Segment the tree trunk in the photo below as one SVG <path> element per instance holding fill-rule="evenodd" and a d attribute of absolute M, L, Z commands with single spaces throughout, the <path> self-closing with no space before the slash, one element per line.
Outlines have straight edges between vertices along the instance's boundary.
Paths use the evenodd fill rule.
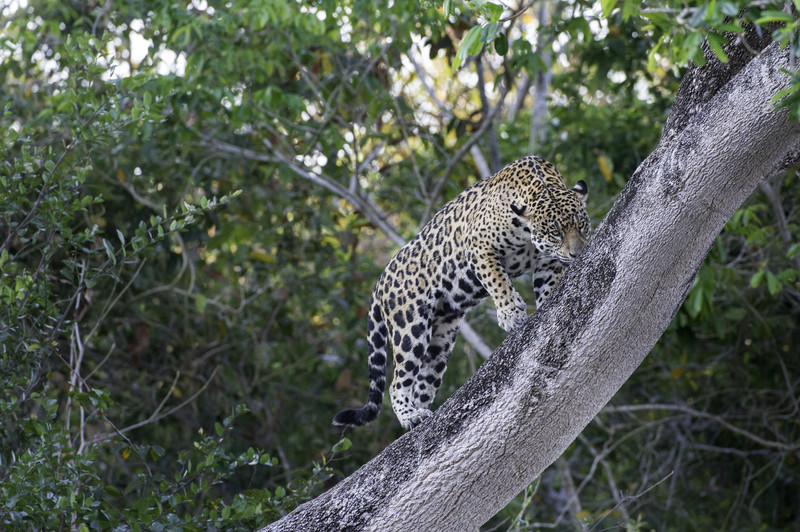
<path fill-rule="evenodd" d="M 764 178 L 800 160 L 800 125 L 788 121 L 785 110 L 776 112 L 769 99 L 790 83 L 781 68 L 789 68 L 788 53 L 772 43 L 755 57 L 731 57 L 731 64 L 721 65 L 712 59 L 705 67 L 689 72 L 659 145 L 637 170 L 580 258 L 570 267 L 551 299 L 508 338 L 468 381 L 425 422 L 390 445 L 382 453 L 333 488 L 262 530 L 277 531 L 404 530 L 472 531 L 485 522 L 554 462 L 637 368 L 675 315 L 712 243 L 731 215 Z M 721 67 L 731 74 L 724 84 L 713 86 L 719 76 L 701 74 Z"/>

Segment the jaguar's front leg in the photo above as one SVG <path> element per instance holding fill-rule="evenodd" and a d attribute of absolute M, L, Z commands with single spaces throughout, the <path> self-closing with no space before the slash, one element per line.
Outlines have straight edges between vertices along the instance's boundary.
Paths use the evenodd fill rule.
<path fill-rule="evenodd" d="M 524 300 L 512 285 L 510 278 L 503 268 L 493 249 L 489 246 L 482 246 L 478 244 L 473 246 L 468 252 L 469 264 L 481 284 L 491 297 L 496 307 L 498 324 L 502 328 L 508 333 L 523 323 L 526 317 L 527 306 Z"/>
<path fill-rule="evenodd" d="M 534 270 L 532 278 L 537 312 L 546 299 L 547 300 L 555 286 L 564 274 L 564 264 L 557 259 L 547 259 L 538 265 Z"/>

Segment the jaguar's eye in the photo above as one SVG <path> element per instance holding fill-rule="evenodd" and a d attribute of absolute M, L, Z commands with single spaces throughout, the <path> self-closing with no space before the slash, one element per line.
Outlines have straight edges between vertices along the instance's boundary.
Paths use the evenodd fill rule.
<path fill-rule="evenodd" d="M 559 230 L 557 230 L 553 229 L 555 230 L 551 230 L 549 234 L 551 236 L 555 238 L 559 238 L 561 234 Z"/>

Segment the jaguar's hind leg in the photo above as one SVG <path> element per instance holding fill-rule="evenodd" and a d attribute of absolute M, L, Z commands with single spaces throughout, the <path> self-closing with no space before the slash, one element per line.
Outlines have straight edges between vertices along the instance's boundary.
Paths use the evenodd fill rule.
<path fill-rule="evenodd" d="M 435 317 L 430 341 L 421 367 L 414 384 L 414 400 L 416 407 L 420 410 L 429 410 L 442 381 L 448 360 L 458 334 L 461 321 L 460 316 L 451 315 L 446 317 L 440 316 Z"/>
<path fill-rule="evenodd" d="M 392 317 L 392 336 L 394 360 L 395 361 L 393 381 L 390 390 L 392 406 L 402 426 L 406 429 L 411 429 L 431 414 L 429 409 L 420 407 L 419 397 L 415 390 L 415 385 L 424 369 L 424 358 L 431 341 L 431 316 L 430 307 L 423 306 L 415 307 L 409 306 L 402 311 L 402 316 Z"/>

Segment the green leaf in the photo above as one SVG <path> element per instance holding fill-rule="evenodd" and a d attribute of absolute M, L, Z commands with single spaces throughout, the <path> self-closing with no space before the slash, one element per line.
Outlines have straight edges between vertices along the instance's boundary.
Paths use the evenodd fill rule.
<path fill-rule="evenodd" d="M 505 8 L 501 5 L 490 2 L 486 2 L 486 8 L 488 9 L 490 22 L 494 23 L 498 22 Z"/>
<path fill-rule="evenodd" d="M 453 12 L 453 7 L 452 0 L 444 0 L 443 9 L 444 15 L 445 17 L 449 17 Z"/>
<path fill-rule="evenodd" d="M 706 62 L 704 55 L 703 55 L 701 46 L 703 41 L 703 36 L 699 33 L 690 33 L 685 39 L 682 46 L 682 50 L 687 58 L 691 59 L 699 66 L 703 66 Z"/>
<path fill-rule="evenodd" d="M 791 96 L 795 95 L 800 89 L 800 82 L 796 82 L 790 87 L 786 89 L 782 90 L 778 92 L 772 97 L 771 101 L 774 105 L 779 102 L 783 102 L 781 106 L 784 106 L 791 102 Z"/>
<path fill-rule="evenodd" d="M 494 44 L 495 52 L 501 55 L 505 55 L 508 51 L 508 42 L 507 38 L 505 34 L 500 34 L 494 39 Z"/>
<path fill-rule="evenodd" d="M 652 73 L 656 71 L 658 67 L 655 57 L 656 54 L 659 50 L 663 41 L 663 37 L 648 53 L 648 59 L 647 68 L 648 72 Z"/>
<path fill-rule="evenodd" d="M 765 274 L 765 270 L 760 270 L 757 272 L 751 277 L 750 284 L 751 287 L 754 288 L 758 287 Z"/>
<path fill-rule="evenodd" d="M 332 452 L 339 452 L 348 450 L 352 445 L 352 441 L 347 438 L 343 438 L 332 447 Z"/>
<path fill-rule="evenodd" d="M 497 33 L 497 22 L 492 22 L 482 27 L 481 32 L 481 37 L 480 39 L 481 43 L 487 44 L 492 42 L 495 40 Z"/>
<path fill-rule="evenodd" d="M 724 316 L 727 320 L 736 322 L 740 321 L 746 317 L 746 311 L 739 307 L 735 307 L 729 309 L 725 311 Z"/>
<path fill-rule="evenodd" d="M 476 25 L 467 32 L 461 42 L 452 68 L 457 69 L 465 59 L 472 55 L 471 49 L 476 46 L 480 47 L 480 37 L 482 29 L 480 25 Z"/>
<path fill-rule="evenodd" d="M 727 54 L 723 51 L 723 46 L 729 44 L 727 38 L 721 35 L 713 33 L 709 33 L 707 37 L 707 41 L 710 47 L 719 60 L 723 63 L 727 63 L 728 59 Z"/>
<path fill-rule="evenodd" d="M 689 313 L 693 318 L 698 316 L 702 309 L 703 295 L 703 291 L 702 287 L 698 286 L 695 290 L 690 297 L 689 305 L 687 309 Z"/>
<path fill-rule="evenodd" d="M 780 292 L 782 288 L 781 284 L 777 277 L 771 272 L 767 270 L 766 274 L 767 280 L 767 285 L 769 293 L 774 296 Z"/>
<path fill-rule="evenodd" d="M 708 4 L 698 7 L 688 22 L 689 26 L 694 28 L 698 27 L 705 21 L 708 11 Z"/>
<path fill-rule="evenodd" d="M 732 33 L 744 33 L 744 28 L 737 23 L 722 23 L 724 24 L 719 24 L 713 27 L 716 31 Z"/>
<path fill-rule="evenodd" d="M 719 7 L 721 11 L 724 15 L 732 17 L 738 15 L 738 9 L 735 4 L 727 1 L 719 2 Z"/>
<path fill-rule="evenodd" d="M 638 16 L 641 12 L 640 8 L 640 4 L 631 0 L 625 0 L 623 5 L 622 12 L 622 16 L 623 22 L 627 22 L 630 18 L 630 17 L 635 15 Z"/>
<path fill-rule="evenodd" d="M 603 18 L 608 18 L 608 17 L 616 6 L 618 0 L 601 0 L 602 14 Z"/>
<path fill-rule="evenodd" d="M 113 248 L 109 242 L 104 238 L 103 240 L 102 238 L 103 245 L 107 254 L 110 260 L 111 259 L 114 265 L 115 263 L 116 265 L 116 257 Z"/>
<path fill-rule="evenodd" d="M 195 307 L 199 313 L 203 313 L 205 311 L 207 304 L 207 298 L 202 294 L 198 293 L 195 298 Z"/>
<path fill-rule="evenodd" d="M 761 13 L 761 16 L 754 21 L 755 23 L 760 25 L 772 22 L 782 22 L 791 23 L 794 19 L 792 14 L 781 11 L 775 10 L 766 10 Z"/>

